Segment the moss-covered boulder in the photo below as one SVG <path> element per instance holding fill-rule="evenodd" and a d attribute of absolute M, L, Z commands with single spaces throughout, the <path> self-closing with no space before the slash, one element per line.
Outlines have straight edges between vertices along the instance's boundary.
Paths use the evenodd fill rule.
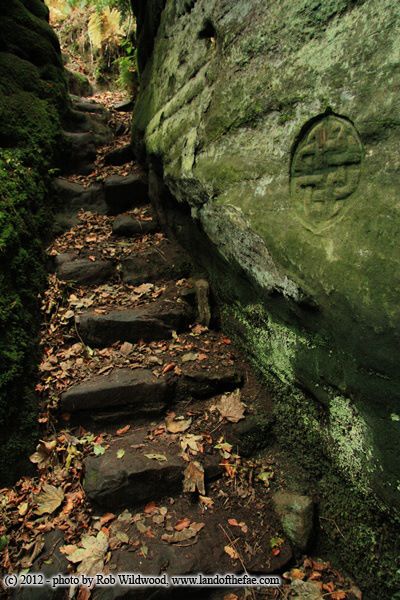
<path fill-rule="evenodd" d="M 142 88 L 134 113 L 134 142 L 138 155 L 147 156 L 153 174 L 152 193 L 169 222 L 182 237 L 189 226 L 192 230 L 186 240 L 209 269 L 220 298 L 226 323 L 238 336 L 260 369 L 283 393 L 277 420 L 282 442 L 286 441 L 319 470 L 318 461 L 345 482 L 334 509 L 330 498 L 328 520 L 345 514 L 346 494 L 374 501 L 379 513 L 398 518 L 400 507 L 400 463 L 396 457 L 400 439 L 400 378 L 398 369 L 400 260 L 398 249 L 400 169 L 398 155 L 399 142 L 400 98 L 398 91 L 400 6 L 390 0 L 283 0 L 277 1 L 165 0 L 163 13 L 146 10 L 147 3 L 136 1 L 140 31 L 154 36 L 145 45 L 142 63 Z M 368 585 L 382 577 L 391 591 L 395 588 L 396 568 L 380 570 L 369 554 L 375 540 L 384 536 L 372 511 L 368 534 L 356 534 L 356 519 L 347 525 L 350 532 L 345 560 L 355 568 L 366 569 Z M 382 552 L 390 552 L 383 541 Z"/>
<path fill-rule="evenodd" d="M 61 122 L 68 110 L 67 91 L 57 38 L 48 23 L 48 11 L 42 0 L 12 0 L 0 6 L 0 446 L 0 482 L 7 483 L 12 482 L 26 465 L 29 453 L 35 443 L 37 432 L 38 398 L 34 391 L 38 359 L 38 333 L 39 329 L 38 296 L 45 283 L 43 244 L 51 215 L 47 191 L 50 167 L 54 166 L 62 149 Z"/>

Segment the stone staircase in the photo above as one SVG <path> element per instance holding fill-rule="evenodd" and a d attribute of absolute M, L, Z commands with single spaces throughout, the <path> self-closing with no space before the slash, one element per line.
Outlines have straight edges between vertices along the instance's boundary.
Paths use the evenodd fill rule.
<path fill-rule="evenodd" d="M 70 289 L 90 290 L 103 283 L 109 287 L 125 286 L 129 294 L 132 287 L 151 283 L 164 291 L 154 298 L 146 296 L 131 305 L 102 307 L 100 302 L 77 311 L 71 345 L 81 342 L 90 348 L 132 347 L 132 352 L 146 344 L 160 344 L 149 365 L 118 365 L 106 371 L 82 377 L 59 396 L 59 419 L 67 413 L 73 427 L 82 426 L 96 432 L 105 432 L 101 454 L 90 453 L 85 459 L 83 486 L 98 524 L 102 515 L 111 512 L 115 515 L 109 528 L 109 571 L 175 574 L 229 572 L 280 573 L 292 559 L 292 550 L 281 530 L 281 526 L 262 483 L 251 482 L 251 468 L 238 460 L 242 448 L 247 457 L 258 450 L 260 440 L 251 445 L 267 420 L 267 430 L 273 418 L 258 415 L 259 406 L 268 404 L 264 390 L 222 332 L 207 328 L 211 315 L 207 282 L 196 274 L 190 258 L 179 245 L 162 234 L 148 202 L 146 177 L 138 167 L 135 173 L 125 176 L 112 176 L 87 188 L 63 178 L 54 180 L 54 191 L 62 206 L 66 226 L 82 226 L 76 216 L 80 209 L 103 215 L 115 251 L 108 255 L 109 246 L 100 239 L 94 250 L 91 240 L 78 249 L 73 245 L 53 258 L 58 278 L 68 283 Z M 180 597 L 178 591 L 132 590 L 114 587 L 95 590 L 95 599 Z M 217 408 L 224 394 L 230 394 L 240 389 L 241 400 L 246 406 L 246 418 L 235 423 L 223 418 Z M 226 592 L 203 591 L 201 598 L 222 598 Z M 191 352 L 183 352 L 173 340 L 190 342 Z M 283 537 L 278 552 L 273 552 L 272 538 Z M 108 160 L 124 161 L 124 152 Z M 243 481 L 247 476 L 252 485 L 244 488 Z M 185 421 L 190 423 L 187 429 L 179 427 Z M 89 111 L 91 107 L 86 105 L 78 110 Z M 172 419 L 173 427 L 168 430 L 168 419 Z M 138 244 L 145 235 L 146 244 Z M 93 112 L 103 114 L 97 106 Z"/>

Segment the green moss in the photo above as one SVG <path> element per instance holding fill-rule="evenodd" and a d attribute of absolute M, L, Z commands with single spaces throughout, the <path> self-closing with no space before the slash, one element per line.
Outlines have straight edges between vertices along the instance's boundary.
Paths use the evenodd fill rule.
<path fill-rule="evenodd" d="M 37 353 L 38 315 L 37 297 L 45 282 L 44 258 L 41 241 L 49 224 L 50 213 L 45 204 L 45 189 L 41 175 L 23 164 L 23 152 L 2 150 L 0 154 L 0 358 L 0 436 L 2 451 L 0 458 L 0 480 L 11 481 L 16 468 L 20 467 L 31 449 L 36 437 L 37 428 L 36 424 L 37 402 L 32 390 L 32 383 L 35 377 Z"/>
<path fill-rule="evenodd" d="M 47 192 L 49 185 L 48 169 L 56 162 L 58 152 L 62 151 L 61 138 L 61 118 L 68 108 L 66 89 L 57 39 L 46 21 L 47 11 L 39 0 L 28 0 L 24 4 L 17 0 L 3 5 L 0 24 L 0 439 L 2 451 L 0 455 L 0 482 L 11 483 L 27 464 L 27 459 L 36 439 L 38 402 L 34 389 L 38 359 L 38 342 L 39 324 L 38 295 L 45 285 L 46 277 L 43 246 L 50 228 L 51 208 Z"/>

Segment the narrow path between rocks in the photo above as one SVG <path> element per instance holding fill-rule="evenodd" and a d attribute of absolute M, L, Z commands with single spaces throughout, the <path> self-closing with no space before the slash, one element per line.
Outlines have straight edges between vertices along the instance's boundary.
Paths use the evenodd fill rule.
<path fill-rule="evenodd" d="M 6 493 L 12 509 L 8 512 L 7 533 L 12 539 L 5 567 L 13 572 L 28 568 L 52 575 L 60 572 L 97 573 L 139 572 L 145 574 L 236 573 L 285 574 L 284 587 L 262 592 L 254 590 L 190 591 L 192 597 L 236 600 L 240 598 L 361 598 L 358 588 L 327 563 L 302 555 L 312 528 L 312 499 L 278 492 L 286 481 L 270 450 L 262 452 L 262 436 L 268 436 L 273 421 L 271 399 L 230 339 L 217 329 L 207 281 L 194 270 L 190 257 L 161 231 L 148 200 L 146 174 L 133 161 L 129 144 L 129 115 L 82 99 L 75 101 L 78 123 L 69 134 L 76 146 L 76 161 L 68 176 L 54 180 L 54 190 L 59 206 L 56 221 L 57 236 L 48 251 L 52 271 L 43 301 L 43 358 L 37 391 L 42 399 L 43 438 L 31 460 L 37 465 L 38 475 L 34 480 L 26 478 Z M 188 597 L 188 591 L 136 590 L 115 587 L 79 590 L 78 599 Z M 294 512 L 297 530 L 291 543 L 279 520 Z M 42 588 L 18 591 L 18 598 L 45 598 Z M 296 564 L 292 543 L 299 559 Z M 33 527 L 38 535 L 32 539 Z"/>

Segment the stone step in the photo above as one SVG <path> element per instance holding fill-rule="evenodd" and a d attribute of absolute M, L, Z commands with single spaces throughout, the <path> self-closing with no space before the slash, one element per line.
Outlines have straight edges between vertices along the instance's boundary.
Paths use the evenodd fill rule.
<path fill-rule="evenodd" d="M 174 575 L 229 573 L 279 574 L 286 568 L 294 556 L 291 547 L 287 540 L 282 540 L 278 553 L 273 553 L 271 547 L 271 538 L 278 537 L 281 530 L 280 524 L 274 513 L 265 508 L 261 511 L 252 506 L 246 508 L 228 509 L 218 504 L 204 510 L 199 503 L 194 504 L 187 498 L 178 498 L 173 505 L 166 504 L 156 504 L 152 512 L 146 513 L 142 512 L 134 513 L 126 511 L 110 524 L 110 534 L 111 556 L 108 565 L 112 573 L 140 573 L 154 576 L 167 572 L 169 576 Z M 216 591 L 203 586 L 201 596 L 195 596 L 196 589 L 186 588 L 186 595 L 179 596 L 180 589 L 164 590 L 158 588 L 162 595 L 155 595 L 154 588 L 135 588 L 134 595 L 128 597 L 129 592 L 127 587 L 114 586 L 113 588 L 98 588 L 94 593 L 94 600 L 107 600 L 131 597 L 137 600 L 149 600 L 153 598 L 198 598 L 204 600 L 210 598 L 226 598 L 226 590 L 219 596 L 214 596 Z M 192 537 L 183 529 L 183 541 L 174 543 L 167 537 L 176 534 L 175 527 L 184 518 L 189 521 L 189 529 L 192 524 L 203 524 L 200 530 Z M 244 523 L 244 531 L 239 527 L 230 525 L 227 519 L 236 519 L 238 523 Z M 225 547 L 238 552 L 231 557 Z M 143 555 L 143 547 L 146 547 L 146 556 Z M 118 543 L 122 538 L 127 543 Z"/>
<path fill-rule="evenodd" d="M 106 206 L 104 200 L 104 195 L 103 186 L 98 183 L 90 186 L 86 188 L 82 185 L 59 176 L 52 181 L 52 190 L 56 206 L 57 212 L 64 212 L 68 213 L 72 211 L 76 212 L 80 209 L 88 210 L 102 214 L 106 214 Z"/>
<path fill-rule="evenodd" d="M 117 111 L 120 112 L 130 112 L 133 110 L 134 100 L 130 98 L 127 99 L 122 101 L 115 104 L 112 108 Z"/>
<path fill-rule="evenodd" d="M 108 374 L 95 375 L 83 382 L 73 385 L 61 394 L 59 408 L 61 413 L 70 413 L 82 421 L 90 421 L 91 425 L 98 424 L 105 427 L 112 423 L 124 421 L 138 423 L 164 414 L 167 409 L 177 403 L 195 401 L 213 397 L 217 393 L 222 393 L 234 389 L 242 384 L 242 376 L 237 370 L 224 368 L 220 370 L 222 376 L 218 378 L 214 374 L 210 374 L 209 383 L 204 375 L 201 381 L 201 387 L 197 388 L 192 379 L 187 379 L 184 372 L 178 377 L 172 373 L 158 379 L 150 370 L 142 368 L 135 369 L 123 368 L 116 368 Z"/>
<path fill-rule="evenodd" d="M 105 200 L 107 207 L 107 213 L 110 215 L 117 215 L 148 202 L 148 188 L 147 179 L 143 173 L 134 173 L 126 176 L 114 175 L 104 180 L 104 188 Z"/>
<path fill-rule="evenodd" d="M 208 398 L 218 394 L 234 390 L 243 384 L 243 376 L 239 369 L 234 366 L 228 366 L 220 365 L 214 366 L 210 369 L 204 369 L 199 363 L 195 362 L 191 364 L 183 364 L 181 367 L 182 374 L 177 378 L 175 392 L 175 397 L 177 401 L 193 398 L 198 399 Z"/>
<path fill-rule="evenodd" d="M 117 236 L 125 236 L 142 235 L 159 231 L 159 226 L 157 222 L 153 220 L 141 220 L 131 215 L 121 215 L 116 217 L 113 223 L 112 230 L 113 234 Z"/>
<path fill-rule="evenodd" d="M 92 261 L 87 258 L 80 258 L 82 259 L 66 260 L 58 264 L 57 269 L 57 275 L 62 281 L 72 282 L 83 285 L 104 283 L 115 275 L 116 271 L 112 261 L 100 260 Z"/>
<path fill-rule="evenodd" d="M 84 132 L 79 132 L 63 131 L 63 135 L 66 143 L 67 150 L 66 154 L 65 169 L 66 172 L 73 172 L 82 174 L 86 174 L 91 171 L 96 155 L 96 144 L 94 134 L 88 131 Z"/>
<path fill-rule="evenodd" d="M 132 146 L 128 144 L 108 152 L 104 157 L 104 164 L 107 165 L 120 166 L 132 161 L 134 157 L 133 155 Z"/>
<path fill-rule="evenodd" d="M 190 275 L 192 268 L 191 262 L 189 257 L 181 247 L 164 239 L 158 246 L 152 249 L 134 256 L 131 256 L 122 261 L 122 278 L 125 283 L 136 285 L 145 282 L 155 282 L 162 279 L 169 280 L 184 278 Z"/>
<path fill-rule="evenodd" d="M 100 456 L 90 455 L 84 459 L 85 478 L 83 486 L 88 497 L 97 509 L 114 511 L 135 506 L 139 506 L 157 498 L 179 495 L 182 491 L 184 472 L 187 464 L 180 455 L 180 448 L 178 443 L 171 444 L 169 440 L 156 438 L 151 441 L 146 437 L 147 429 L 142 429 L 111 440 L 109 448 Z M 204 457 L 204 467 L 205 479 L 209 481 L 219 477 L 222 473 L 219 455 Z M 122 457 L 118 458 L 118 452 L 123 453 Z"/>
<path fill-rule="evenodd" d="M 150 341 L 170 338 L 173 331 L 182 332 L 194 321 L 195 313 L 192 307 L 186 301 L 179 300 L 161 300 L 130 310 L 120 310 L 112 311 L 106 314 L 99 314 L 95 312 L 85 312 L 77 317 L 76 322 L 81 337 L 89 346 L 96 347 L 108 346 L 118 341 L 135 343 L 141 340 Z"/>
<path fill-rule="evenodd" d="M 60 396 L 60 411 L 71 413 L 81 413 L 83 416 L 93 414 L 94 411 L 105 411 L 123 407 L 125 411 L 129 410 L 136 416 L 148 416 L 159 415 L 165 408 L 169 399 L 170 387 L 165 379 L 157 379 L 149 369 L 136 369 L 123 368 L 115 369 L 107 375 L 97 375 L 86 381 L 72 386 Z"/>

